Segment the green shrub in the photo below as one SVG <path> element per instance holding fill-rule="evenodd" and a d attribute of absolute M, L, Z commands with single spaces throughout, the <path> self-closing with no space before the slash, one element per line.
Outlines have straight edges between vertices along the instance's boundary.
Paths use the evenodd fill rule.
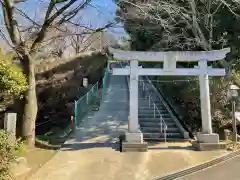
<path fill-rule="evenodd" d="M 12 103 L 12 102 L 15 98 L 19 98 L 21 97 L 23 92 L 28 88 L 28 85 L 24 74 L 23 73 L 21 68 L 17 65 L 12 62 L 15 53 L 11 53 L 5 54 L 0 50 L 0 111 L 4 111 L 8 105 Z"/>
<path fill-rule="evenodd" d="M 0 51 L 0 92 L 5 94 L 8 95 L 18 96 L 20 94 L 28 87 L 27 84 L 26 79 L 20 67 L 13 63 L 12 60 L 14 56 L 14 55 L 10 53 L 8 54 L 3 54 L 1 50 Z"/>
<path fill-rule="evenodd" d="M 3 130 L 0 130 L 0 180 L 8 180 L 12 179 L 12 177 L 10 173 L 10 166 L 13 161 L 16 157 L 17 152 L 22 148 L 23 145 L 24 144 L 19 141 L 21 140 L 16 140 L 9 134 Z"/>

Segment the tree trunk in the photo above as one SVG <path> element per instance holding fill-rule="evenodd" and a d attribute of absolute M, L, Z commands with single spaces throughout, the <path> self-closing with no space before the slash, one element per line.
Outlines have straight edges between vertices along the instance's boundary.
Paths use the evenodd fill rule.
<path fill-rule="evenodd" d="M 76 44 L 75 51 L 75 55 L 78 55 L 80 51 L 80 48 L 78 44 Z"/>
<path fill-rule="evenodd" d="M 26 76 L 29 87 L 27 91 L 25 92 L 24 97 L 24 108 L 22 130 L 22 135 L 23 137 L 26 141 L 28 148 L 34 148 L 35 144 L 35 126 L 37 111 L 37 104 L 36 89 L 35 74 L 35 70 L 34 63 L 30 56 L 31 55 L 24 55 L 21 61 L 22 63 L 23 69 Z"/>

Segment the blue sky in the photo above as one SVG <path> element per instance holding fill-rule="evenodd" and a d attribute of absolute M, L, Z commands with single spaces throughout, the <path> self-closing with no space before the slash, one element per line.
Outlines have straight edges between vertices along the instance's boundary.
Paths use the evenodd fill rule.
<path fill-rule="evenodd" d="M 83 14 L 83 18 L 81 19 L 81 23 L 86 24 L 91 24 L 91 26 L 95 28 L 100 27 L 101 27 L 108 22 L 113 20 L 115 18 L 115 14 L 117 6 L 116 5 L 113 1 L 114 0 L 92 0 L 91 4 L 97 8 L 90 7 L 86 8 L 82 13 Z M 34 16 L 43 17 L 44 15 L 43 9 L 46 9 L 48 1 L 50 0 L 28 0 L 27 2 L 19 4 L 18 7 L 24 10 L 29 16 L 34 17 Z M 121 37 L 124 33 L 124 32 L 123 28 L 112 28 L 108 30 L 111 34 L 113 34 L 117 37 Z"/>

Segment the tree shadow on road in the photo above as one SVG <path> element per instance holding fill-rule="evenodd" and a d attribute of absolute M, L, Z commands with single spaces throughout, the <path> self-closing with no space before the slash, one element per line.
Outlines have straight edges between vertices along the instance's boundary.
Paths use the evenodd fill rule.
<path fill-rule="evenodd" d="M 103 142 L 105 143 L 85 143 L 69 144 L 64 144 L 62 147 L 61 151 L 71 151 L 82 150 L 96 148 L 111 148 L 115 150 L 115 151 L 119 151 L 119 143 L 117 142 L 113 143 L 107 142 Z"/>
<path fill-rule="evenodd" d="M 61 150 L 64 151 L 70 151 L 87 149 L 96 148 L 111 148 L 119 151 L 119 137 L 123 132 L 127 130 L 128 121 L 129 107 L 128 98 L 124 97 L 126 94 L 127 89 L 121 88 L 121 84 L 125 83 L 125 79 L 121 77 L 111 77 L 112 90 L 108 92 L 107 98 L 102 102 L 98 111 L 94 113 L 86 115 L 83 119 L 79 126 L 76 130 L 71 139 L 64 144 Z"/>

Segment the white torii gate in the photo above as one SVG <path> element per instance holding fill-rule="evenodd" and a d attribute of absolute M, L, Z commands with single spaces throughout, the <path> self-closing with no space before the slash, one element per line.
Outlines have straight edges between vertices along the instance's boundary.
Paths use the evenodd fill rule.
<path fill-rule="evenodd" d="M 200 90 L 201 107 L 202 125 L 202 132 L 198 134 L 198 140 L 201 142 L 217 143 L 219 139 L 218 135 L 212 133 L 212 129 L 211 110 L 210 105 L 209 84 L 209 80 L 208 76 L 225 76 L 225 69 L 221 68 L 212 68 L 207 65 L 208 61 L 213 61 L 220 60 L 224 59 L 227 53 L 230 52 L 230 48 L 226 48 L 221 50 L 205 51 L 189 51 L 181 52 L 177 51 L 161 52 L 150 52 L 130 51 L 126 51 L 110 48 L 109 47 L 109 52 L 113 54 L 113 58 L 120 61 L 130 61 L 130 67 L 122 68 L 112 68 L 113 75 L 130 75 L 130 111 L 129 115 L 131 122 L 130 131 L 128 134 L 128 141 L 136 141 L 143 142 L 141 132 L 139 128 L 138 115 L 138 82 L 139 76 L 169 76 L 173 75 L 182 76 L 199 76 Z M 138 66 L 138 61 L 157 62 L 163 62 L 163 69 L 159 68 L 142 68 Z M 198 62 L 198 66 L 193 68 L 176 68 L 176 61 L 181 62 Z"/>

